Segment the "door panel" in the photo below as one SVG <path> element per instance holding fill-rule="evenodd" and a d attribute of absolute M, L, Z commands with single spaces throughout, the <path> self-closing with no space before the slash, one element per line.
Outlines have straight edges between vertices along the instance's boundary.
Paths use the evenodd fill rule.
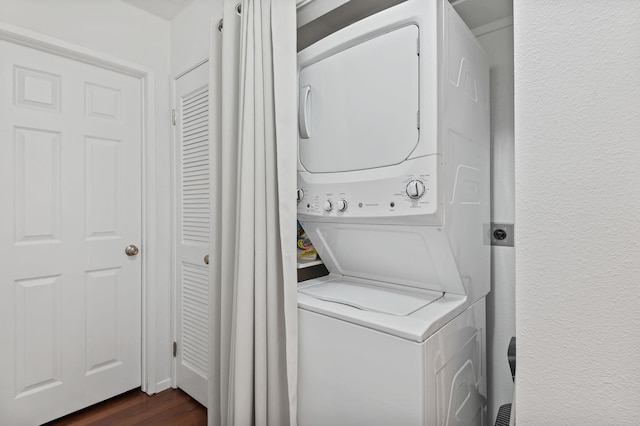
<path fill-rule="evenodd" d="M 211 214 L 210 210 L 208 101 L 208 64 L 204 64 L 176 80 L 175 91 L 177 124 L 175 157 L 176 167 L 175 203 L 176 207 L 175 263 L 176 301 L 176 314 L 177 354 L 176 371 L 177 385 L 201 403 L 207 405 L 208 306 L 209 268 L 203 261 L 209 250 Z"/>
<path fill-rule="evenodd" d="M 0 356 L 0 411 L 3 424 L 26 425 L 43 423 L 139 386 L 141 381 L 141 255 L 129 257 L 123 251 L 128 244 L 141 244 L 141 87 L 139 79 L 37 50 L 1 41 L 0 46 L 0 169 L 0 241 L 0 341 L 8 343 Z"/>

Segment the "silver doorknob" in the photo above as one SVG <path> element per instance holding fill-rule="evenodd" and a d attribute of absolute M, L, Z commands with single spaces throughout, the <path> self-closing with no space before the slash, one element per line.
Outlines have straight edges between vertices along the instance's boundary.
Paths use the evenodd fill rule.
<path fill-rule="evenodd" d="M 127 256 L 134 256 L 138 254 L 139 252 L 139 248 L 134 245 L 130 245 L 125 248 L 125 252 Z"/>
<path fill-rule="evenodd" d="M 209 265 L 209 255 L 207 255 L 209 254 L 205 255 L 204 259 L 204 263 L 207 265 Z"/>

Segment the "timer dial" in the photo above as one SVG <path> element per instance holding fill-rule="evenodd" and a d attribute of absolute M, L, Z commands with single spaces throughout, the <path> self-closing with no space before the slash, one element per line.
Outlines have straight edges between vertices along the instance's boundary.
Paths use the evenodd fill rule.
<path fill-rule="evenodd" d="M 419 180 L 411 180 L 406 186 L 406 194 L 412 199 L 419 199 L 424 195 L 425 191 L 425 186 L 423 182 Z"/>

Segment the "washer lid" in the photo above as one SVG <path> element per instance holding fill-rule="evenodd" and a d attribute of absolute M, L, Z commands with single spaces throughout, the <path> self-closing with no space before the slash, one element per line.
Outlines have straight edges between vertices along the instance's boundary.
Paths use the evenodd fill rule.
<path fill-rule="evenodd" d="M 402 287 L 409 291 L 420 291 L 429 290 L 441 293 L 467 294 L 462 280 L 448 236 L 444 228 L 433 226 L 411 226 L 321 222 L 301 221 L 302 225 L 329 272 L 339 276 L 362 279 L 368 282 L 388 283 Z"/>
<path fill-rule="evenodd" d="M 442 297 L 442 293 L 421 291 L 407 291 L 396 288 L 367 283 L 367 284 L 339 279 L 334 280 L 299 289 L 300 292 L 321 300 L 348 305 L 362 310 L 400 316 L 407 316 Z"/>

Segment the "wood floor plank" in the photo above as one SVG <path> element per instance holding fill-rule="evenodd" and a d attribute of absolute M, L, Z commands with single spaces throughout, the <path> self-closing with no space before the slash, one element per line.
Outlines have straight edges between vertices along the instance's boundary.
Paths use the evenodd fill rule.
<path fill-rule="evenodd" d="M 69 415 L 60 419 L 56 420 L 45 426 L 57 426 L 61 425 L 68 426 L 80 426 L 95 423 L 108 418 L 115 413 L 128 408 L 141 405 L 148 396 L 138 389 L 136 389 L 85 409 Z"/>
<path fill-rule="evenodd" d="M 182 391 L 178 389 L 170 389 L 151 396 L 147 395 L 139 389 L 136 389 L 62 418 L 49 423 L 43 426 L 109 426 L 113 425 L 124 426 L 202 426 L 207 424 L 207 413 L 206 408 Z"/>

